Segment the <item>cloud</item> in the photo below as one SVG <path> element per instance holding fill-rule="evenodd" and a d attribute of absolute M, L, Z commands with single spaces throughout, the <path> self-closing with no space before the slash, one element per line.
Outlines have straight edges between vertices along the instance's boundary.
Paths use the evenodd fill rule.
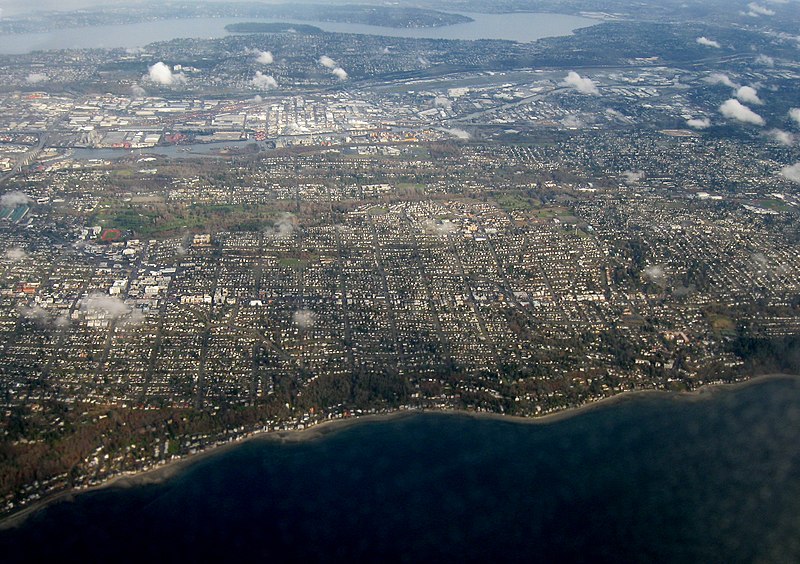
<path fill-rule="evenodd" d="M 292 235 L 297 224 L 296 218 L 291 213 L 283 213 L 273 225 L 265 230 L 265 236 L 270 239 L 287 239 Z"/>
<path fill-rule="evenodd" d="M 0 196 L 0 207 L 14 207 L 20 205 L 32 203 L 32 199 L 27 195 L 19 191 L 11 191 Z"/>
<path fill-rule="evenodd" d="M 182 73 L 174 73 L 172 69 L 169 66 L 162 62 L 158 62 L 148 68 L 148 74 L 143 77 L 154 83 L 165 86 L 170 86 L 176 84 L 181 84 L 186 82 L 186 76 Z"/>
<path fill-rule="evenodd" d="M 348 78 L 348 74 L 343 68 L 339 67 L 336 61 L 329 57 L 324 55 L 319 58 L 319 63 L 326 68 L 330 69 L 332 74 L 340 80 L 345 80 Z"/>
<path fill-rule="evenodd" d="M 710 118 L 696 118 L 692 119 L 687 119 L 686 124 L 691 128 L 700 130 L 709 128 L 712 124 Z"/>
<path fill-rule="evenodd" d="M 757 58 L 755 59 L 755 63 L 761 65 L 769 67 L 775 67 L 775 60 L 771 57 L 763 54 L 759 54 Z"/>
<path fill-rule="evenodd" d="M 702 80 L 709 84 L 715 85 L 720 84 L 727 86 L 731 88 L 738 88 L 738 85 L 733 82 L 726 74 L 720 73 L 713 73 Z"/>
<path fill-rule="evenodd" d="M 300 328 L 305 330 L 312 328 L 316 322 L 316 314 L 308 309 L 300 309 L 302 310 L 295 311 L 292 317 L 292 322 Z"/>
<path fill-rule="evenodd" d="M 262 89 L 272 89 L 278 87 L 278 83 L 273 76 L 263 74 L 261 71 L 257 71 L 254 77 L 251 81 L 251 83 L 254 87 Z"/>
<path fill-rule="evenodd" d="M 144 317 L 140 310 L 132 308 L 119 298 L 98 292 L 96 292 L 82 299 L 79 304 L 79 310 L 86 314 L 98 317 L 115 319 L 116 320 L 123 320 L 127 323 L 140 323 Z"/>
<path fill-rule="evenodd" d="M 436 96 L 434 100 L 434 107 L 447 109 L 448 110 L 452 110 L 452 103 L 447 97 L 441 96 Z"/>
<path fill-rule="evenodd" d="M 786 146 L 790 146 L 794 144 L 794 134 L 775 128 L 777 129 L 772 129 L 766 132 L 766 135 L 771 139 L 777 143 Z"/>
<path fill-rule="evenodd" d="M 444 130 L 448 133 L 457 139 L 463 140 L 467 140 L 471 138 L 471 134 L 462 129 L 458 128 L 451 128 Z"/>
<path fill-rule="evenodd" d="M 573 129 L 584 127 L 584 123 L 578 115 L 570 114 L 559 121 L 565 127 Z"/>
<path fill-rule="evenodd" d="M 570 71 L 567 76 L 562 82 L 561 85 L 570 87 L 584 94 L 591 95 L 599 95 L 599 91 L 595 83 L 590 78 L 582 78 L 576 71 Z"/>
<path fill-rule="evenodd" d="M 631 184 L 636 183 L 640 181 L 645 177 L 645 173 L 641 171 L 624 171 L 623 175 L 627 184 Z"/>
<path fill-rule="evenodd" d="M 146 90 L 138 84 L 131 85 L 131 93 L 134 98 L 143 98 L 147 96 Z"/>
<path fill-rule="evenodd" d="M 743 102 L 748 103 L 759 105 L 763 105 L 763 101 L 759 97 L 757 91 L 753 88 L 749 86 L 742 86 L 738 88 L 735 94 L 738 99 Z"/>
<path fill-rule="evenodd" d="M 765 125 L 765 120 L 759 115 L 746 106 L 742 105 L 737 99 L 730 99 L 721 105 L 719 109 L 723 116 L 727 118 L 736 120 L 744 123 L 748 123 L 760 126 Z"/>
<path fill-rule="evenodd" d="M 793 165 L 786 166 L 781 169 L 780 174 L 784 179 L 800 184 L 800 162 Z"/>
<path fill-rule="evenodd" d="M 274 63 L 274 59 L 273 54 L 269 51 L 257 51 L 256 62 L 265 65 L 269 65 Z"/>
<path fill-rule="evenodd" d="M 28 255 L 22 248 L 18 247 L 12 247 L 7 250 L 5 254 L 5 258 L 12 262 L 18 262 L 25 259 Z"/>
<path fill-rule="evenodd" d="M 34 304 L 30 306 L 21 305 L 16 308 L 20 316 L 39 325 L 48 325 L 51 323 L 52 319 L 51 313 L 49 312 L 43 307 L 37 304 Z"/>
<path fill-rule="evenodd" d="M 41 73 L 29 73 L 26 78 L 26 82 L 29 84 L 36 84 L 46 82 L 50 79 L 48 75 Z"/>
<path fill-rule="evenodd" d="M 327 68 L 332 69 L 336 68 L 338 66 L 336 62 L 331 58 L 325 55 L 324 55 L 319 58 L 319 63 L 323 66 Z"/>
<path fill-rule="evenodd" d="M 439 221 L 432 219 L 428 219 L 423 222 L 423 227 L 426 232 L 441 237 L 446 237 L 449 235 L 458 231 L 458 226 L 447 219 Z"/>
<path fill-rule="evenodd" d="M 800 124 L 800 108 L 791 108 L 788 113 L 790 118 L 795 121 L 799 126 Z"/>
<path fill-rule="evenodd" d="M 654 265 L 646 268 L 643 272 L 645 278 L 650 281 L 658 285 L 664 285 L 666 282 L 666 274 L 664 269 L 662 265 Z"/>
<path fill-rule="evenodd" d="M 748 15 L 755 16 L 763 15 L 766 16 L 771 16 L 775 15 L 775 11 L 754 2 L 750 2 L 747 6 L 749 9 Z"/>
<path fill-rule="evenodd" d="M 718 49 L 722 46 L 716 41 L 707 38 L 703 36 L 696 38 L 696 43 L 701 45 L 710 47 Z"/>

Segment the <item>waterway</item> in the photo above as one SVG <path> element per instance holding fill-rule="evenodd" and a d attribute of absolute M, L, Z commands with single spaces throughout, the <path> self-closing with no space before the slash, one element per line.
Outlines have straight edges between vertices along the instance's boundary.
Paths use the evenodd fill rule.
<path fill-rule="evenodd" d="M 0 550 L 5 562 L 62 560 L 73 554 L 85 561 L 124 559 L 143 561 L 233 559 L 256 558 L 260 561 L 373 561 L 714 562 L 799 562 L 800 550 L 800 378 L 771 379 L 696 395 L 639 394 L 545 423 L 531 424 L 493 418 L 427 413 L 306 432 L 304 441 L 263 436 L 199 459 L 158 484 L 130 482 L 78 495 L 72 501 L 55 502 L 26 519 L 20 527 L 0 531 Z"/>
<path fill-rule="evenodd" d="M 59 30 L 53 32 L 0 35 L 0 54 L 21 54 L 41 50 L 100 48 L 138 48 L 154 42 L 183 38 L 220 38 L 230 34 L 224 29 L 227 24 L 247 21 L 282 22 L 312 25 L 330 32 L 376 35 L 391 37 L 474 40 L 483 39 L 500 39 L 528 42 L 547 37 L 570 35 L 576 29 L 596 25 L 599 21 L 578 16 L 539 13 L 491 14 L 468 14 L 474 21 L 445 27 L 412 29 L 383 27 L 363 24 L 272 19 L 268 20 L 233 18 L 204 18 L 160 21 L 119 25 L 111 25 Z"/>

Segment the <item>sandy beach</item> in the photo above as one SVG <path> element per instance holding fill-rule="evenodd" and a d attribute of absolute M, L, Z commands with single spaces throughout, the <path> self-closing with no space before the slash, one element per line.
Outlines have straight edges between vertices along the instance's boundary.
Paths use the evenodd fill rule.
<path fill-rule="evenodd" d="M 758 375 L 735 383 L 712 383 L 689 392 L 675 392 L 660 390 L 639 390 L 622 393 L 576 407 L 535 417 L 511 416 L 498 413 L 435 409 L 403 409 L 386 413 L 373 414 L 326 420 L 304 429 L 259 432 L 170 461 L 151 469 L 116 476 L 101 484 L 91 487 L 60 492 L 47 497 L 1 520 L 0 530 L 13 528 L 23 523 L 27 518 L 55 502 L 70 501 L 81 494 L 108 488 L 127 488 L 162 483 L 188 467 L 210 457 L 220 455 L 249 441 L 275 441 L 283 443 L 294 443 L 318 440 L 356 425 L 395 420 L 425 413 L 440 414 L 479 419 L 488 419 L 526 425 L 547 425 L 570 419 L 594 410 L 609 408 L 617 404 L 635 401 L 643 396 L 660 397 L 677 401 L 706 401 L 719 394 L 775 380 L 791 380 L 800 386 L 800 376 L 784 374 Z"/>

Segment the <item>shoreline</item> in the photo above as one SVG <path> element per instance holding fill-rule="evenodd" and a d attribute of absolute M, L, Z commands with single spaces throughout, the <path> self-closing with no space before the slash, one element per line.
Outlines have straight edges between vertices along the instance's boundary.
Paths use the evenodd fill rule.
<path fill-rule="evenodd" d="M 61 491 L 41 499 L 17 512 L 0 519 L 0 532 L 15 528 L 21 525 L 32 515 L 59 501 L 70 501 L 76 496 L 95 491 L 116 487 L 121 489 L 163 483 L 184 469 L 213 456 L 220 455 L 250 441 L 270 441 L 282 443 L 302 443 L 321 439 L 356 425 L 391 421 L 422 414 L 437 414 L 498 421 L 526 425 L 548 425 L 571 419 L 595 410 L 612 407 L 616 404 L 634 401 L 643 396 L 659 396 L 677 401 L 700 401 L 710 399 L 722 392 L 732 391 L 773 381 L 790 380 L 800 383 L 800 375 L 782 374 L 778 373 L 753 376 L 736 382 L 705 384 L 694 390 L 678 392 L 654 389 L 626 391 L 578 406 L 539 416 L 518 416 L 492 412 L 484 412 L 450 409 L 397 409 L 393 411 L 342 418 L 327 419 L 303 429 L 268 431 L 258 431 L 220 445 L 212 446 L 193 454 L 189 454 L 148 469 L 114 476 L 102 483 L 84 488 Z"/>

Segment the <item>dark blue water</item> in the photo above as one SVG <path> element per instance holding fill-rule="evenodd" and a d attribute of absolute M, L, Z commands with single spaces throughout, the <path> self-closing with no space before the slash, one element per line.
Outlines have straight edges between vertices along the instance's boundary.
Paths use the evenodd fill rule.
<path fill-rule="evenodd" d="M 0 557 L 4 562 L 76 556 L 85 561 L 176 559 L 182 562 L 223 558 L 227 561 L 409 561 L 708 562 L 800 562 L 800 382 L 796 379 L 764 382 L 695 399 L 642 395 L 559 422 L 532 425 L 448 415 L 414 415 L 392 421 L 361 423 L 313 441 L 282 444 L 273 440 L 258 440 L 202 460 L 163 484 L 95 491 L 52 506 L 28 519 L 20 528 L 0 533 Z"/>

